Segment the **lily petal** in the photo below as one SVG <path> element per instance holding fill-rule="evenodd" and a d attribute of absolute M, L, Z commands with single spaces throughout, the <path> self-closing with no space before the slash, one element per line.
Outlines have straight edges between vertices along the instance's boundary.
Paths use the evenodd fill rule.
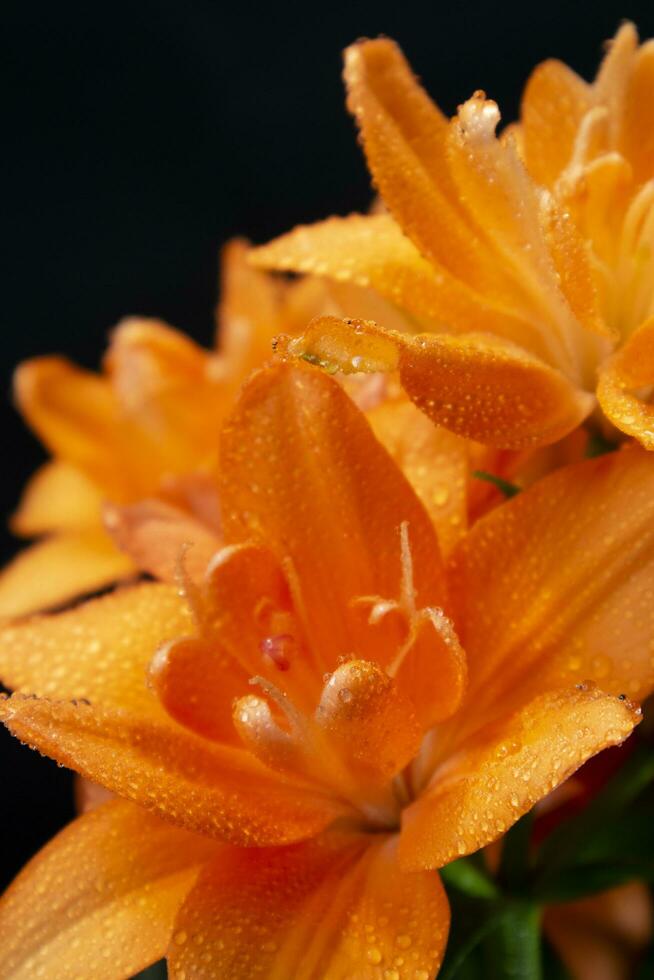
<path fill-rule="evenodd" d="M 224 359 L 226 370 L 239 380 L 272 356 L 272 342 L 275 334 L 281 331 L 282 285 L 272 277 L 255 269 L 249 260 L 253 250 L 247 241 L 233 238 L 223 249 L 221 257 L 221 299 L 216 313 L 218 321 L 216 347 Z"/>
<path fill-rule="evenodd" d="M 51 608 L 55 608 L 83 595 L 91 593 L 134 575 L 136 570 L 130 558 L 120 553 L 101 527 L 52 535 L 22 550 L 0 573 L 0 617 L 16 617 Z"/>
<path fill-rule="evenodd" d="M 211 558 L 220 546 L 220 539 L 201 522 L 177 508 L 158 500 L 147 500 L 122 507 L 107 504 L 104 509 L 105 525 L 118 547 L 130 557 L 138 568 L 166 582 L 175 582 L 177 571 L 182 561 L 186 572 L 194 581 L 201 578 Z"/>
<path fill-rule="evenodd" d="M 314 367 L 280 362 L 254 376 L 244 389 L 242 397 L 224 431 L 221 456 L 225 529 L 227 540 L 262 539 L 272 549 L 288 574 L 295 607 L 304 618 L 308 643 L 323 671 L 335 668 L 339 656 L 348 654 L 386 664 L 402 641 L 401 631 L 369 626 L 356 607 L 357 598 L 375 596 L 396 601 L 401 595 L 402 571 L 399 525 L 406 521 L 410 532 L 417 607 L 447 604 L 444 575 L 435 532 L 427 514 L 403 475 L 374 437 L 364 417 L 338 383 Z"/>
<path fill-rule="evenodd" d="M 592 273 L 589 247 L 574 222 L 570 220 L 570 215 L 554 204 L 553 199 L 549 199 L 546 205 L 541 201 L 540 215 L 544 236 L 553 262 L 560 287 L 571 309 L 581 326 L 592 333 L 615 341 L 619 339 L 619 332 L 608 325 L 601 315 L 597 290 Z"/>
<path fill-rule="evenodd" d="M 366 414 L 376 436 L 389 452 L 409 481 L 427 510 L 437 530 L 441 550 L 446 557 L 467 529 L 467 489 L 469 466 L 468 442 L 444 428 L 435 425 L 410 401 L 387 401 Z"/>
<path fill-rule="evenodd" d="M 409 336 L 385 330 L 373 322 L 323 316 L 314 319 L 299 337 L 279 337 L 278 349 L 288 360 L 301 359 L 320 365 L 330 373 L 341 371 L 346 374 L 399 370 L 402 385 L 415 404 L 434 422 L 467 438 L 502 448 L 521 448 L 554 442 L 574 429 L 592 410 L 595 397 L 574 387 L 563 374 L 517 345 L 489 334 L 429 334 Z"/>
<path fill-rule="evenodd" d="M 89 699 L 102 705 L 128 709 L 149 716 L 160 713 L 158 702 L 146 685 L 147 667 L 158 646 L 165 640 L 188 633 L 191 628 L 191 619 L 186 605 L 172 587 L 147 583 L 110 594 L 60 614 L 38 617 L 0 630 L 0 677 L 5 686 L 24 693 L 64 699 Z"/>
<path fill-rule="evenodd" d="M 122 415 L 130 421 L 138 437 L 138 449 L 127 446 L 134 469 L 147 479 L 147 470 L 139 456 L 143 454 L 151 460 L 150 468 L 158 467 L 158 473 L 187 473 L 198 468 L 199 447 L 205 446 L 209 460 L 220 420 L 231 401 L 222 385 L 215 383 L 212 372 L 220 373 L 216 354 L 212 357 L 185 335 L 160 321 L 142 318 L 127 318 L 113 331 L 111 344 L 105 359 L 105 366 Z"/>
<path fill-rule="evenodd" d="M 651 317 L 638 327 L 621 349 L 616 352 L 600 370 L 597 392 L 597 397 L 604 412 L 617 428 L 635 438 L 647 449 L 654 450 L 654 405 L 640 399 L 635 391 L 640 388 L 645 388 L 654 384 L 654 317 Z"/>
<path fill-rule="evenodd" d="M 43 465 L 30 479 L 24 491 L 18 508 L 11 520 L 11 526 L 14 533 L 23 536 L 31 537 L 55 531 L 74 530 L 98 524 L 102 497 L 98 489 L 79 469 L 61 461 L 52 461 Z"/>
<path fill-rule="evenodd" d="M 465 437 L 501 448 L 515 449 L 555 442 L 580 424 L 593 409 L 594 397 L 572 386 L 564 375 L 518 346 L 489 335 L 470 334 L 454 337 L 443 335 L 424 335 L 404 345 L 400 362 L 400 375 L 403 386 L 414 402 L 435 422 Z"/>
<path fill-rule="evenodd" d="M 403 230 L 427 259 L 446 269 L 455 277 L 496 297 L 502 293 L 503 272 L 493 264 L 491 254 L 456 205 L 445 157 L 446 120 L 417 82 L 397 45 L 386 38 L 355 44 L 346 50 L 344 76 L 348 91 L 348 107 L 357 120 L 370 170 L 385 203 Z"/>
<path fill-rule="evenodd" d="M 167 722 L 148 722 L 121 710 L 104 709 L 87 704 L 48 700 L 15 695 L 0 703 L 0 718 L 19 739 L 102 786 L 187 830 L 244 845 L 260 845 L 286 843 L 314 835 L 347 810 L 334 799 L 322 797 L 305 784 L 273 774 L 245 751 L 216 745 Z"/>
<path fill-rule="evenodd" d="M 478 93 L 459 108 L 458 116 L 450 124 L 447 146 L 450 165 L 460 193 L 494 247 L 496 265 L 508 269 L 513 279 L 516 308 L 533 321 L 533 336 L 526 347 L 573 377 L 579 372 L 578 356 L 572 338 L 581 331 L 561 289 L 582 276 L 573 277 L 568 271 L 562 278 L 556 268 L 542 228 L 539 194 L 511 139 L 499 139 L 494 135 L 500 116 L 497 104 Z M 565 231 L 554 224 L 551 237 L 559 252 Z M 588 277 L 583 250 L 579 248 L 573 252 L 575 262 Z M 574 232 L 568 231 L 567 248 L 572 253 L 569 241 Z M 595 317 L 589 321 L 597 326 Z"/>
<path fill-rule="evenodd" d="M 255 676 L 266 672 L 261 644 L 266 637 L 280 631 L 275 629 L 276 614 L 290 614 L 291 600 L 288 584 L 278 561 L 268 548 L 247 542 L 241 544 L 228 546 L 217 552 L 204 575 L 202 627 L 203 634 L 227 650 L 235 664 L 240 664 L 247 676 Z"/>
<path fill-rule="evenodd" d="M 171 717 L 196 733 L 207 738 L 230 743 L 239 741 L 232 719 L 232 705 L 235 699 L 244 695 L 248 690 L 249 675 L 217 643 L 209 643 L 199 638 L 189 637 L 174 640 L 159 649 L 150 665 L 149 677 L 160 701 Z"/>
<path fill-rule="evenodd" d="M 404 874 L 397 866 L 397 839 L 388 837 L 366 847 L 361 838 L 325 839 L 273 850 L 263 849 L 231 850 L 208 867 L 182 906 L 176 922 L 176 936 L 184 938 L 182 943 L 172 943 L 167 957 L 171 980 L 194 980 L 214 976 L 230 980 L 259 974 L 273 980 L 312 980 L 316 977 L 333 978 L 356 976 L 360 980 L 380 980 L 384 978 L 427 978 L 435 975 L 441 962 L 449 925 L 449 911 L 446 897 L 437 875 L 429 873 Z"/>
<path fill-rule="evenodd" d="M 444 268 L 427 261 L 390 216 L 384 214 L 363 216 L 354 214 L 344 218 L 333 217 L 311 226 L 301 226 L 252 252 L 251 261 L 260 267 L 326 277 L 364 289 L 370 287 L 414 318 L 419 329 L 438 327 L 447 330 L 469 330 L 470 325 L 517 340 L 534 336 L 533 326 L 518 317 L 510 307 L 497 303 L 456 278 Z M 346 308 L 348 316 L 354 315 L 354 309 Z M 388 327 L 387 319 L 379 320 Z"/>
<path fill-rule="evenodd" d="M 114 800 L 74 821 L 43 849 L 20 874 L 0 901 L 0 930 L 3 936 L 2 973 L 13 980 L 31 980 L 36 976 L 65 977 L 92 976 L 98 980 L 118 980 L 142 970 L 165 954 L 178 908 L 192 886 L 202 865 L 215 856 L 220 847 L 213 841 L 174 828 L 129 803 Z"/>
<path fill-rule="evenodd" d="M 634 67 L 630 75 L 626 93 L 620 140 L 621 151 L 632 166 L 634 177 L 637 183 L 644 182 L 652 177 L 654 157 L 654 110 L 650 93 L 654 90 L 654 41 L 650 40 L 644 43 L 636 53 Z"/>
<path fill-rule="evenodd" d="M 609 43 L 607 52 L 601 64 L 593 86 L 595 97 L 600 104 L 605 104 L 609 109 L 609 119 L 615 128 L 611 135 L 614 140 L 618 137 L 618 122 L 624 110 L 624 102 L 638 47 L 638 36 L 635 26 L 628 21 L 623 23 Z"/>
<path fill-rule="evenodd" d="M 436 769 L 429 788 L 403 812 L 400 855 L 403 867 L 412 870 L 441 867 L 459 856 L 473 852 L 499 837 L 538 801 L 566 779 L 590 757 L 606 747 L 620 744 L 640 721 L 640 711 L 630 703 L 581 684 L 578 688 L 544 693 L 479 732 Z"/>
<path fill-rule="evenodd" d="M 104 378 L 76 367 L 64 358 L 43 356 L 24 363 L 16 371 L 14 381 L 15 396 L 21 413 L 53 455 L 78 468 L 110 493 L 119 497 L 125 493 L 125 481 L 115 461 L 121 458 L 121 449 L 118 438 L 120 423 L 116 401 L 108 381 Z"/>
<path fill-rule="evenodd" d="M 592 106 L 591 88 L 574 72 L 564 64 L 556 60 L 547 60 L 539 65 L 531 75 L 525 89 L 521 109 L 521 123 L 527 167 L 536 181 L 545 186 L 552 187 L 570 160 L 579 126 L 584 115 Z"/>
<path fill-rule="evenodd" d="M 639 700 L 649 695 L 654 685 L 654 663 L 651 644 L 654 633 L 654 606 L 651 601 L 651 583 L 654 566 L 654 459 L 637 446 L 560 469 L 478 521 L 454 558 L 467 603 L 457 623 L 467 654 L 470 673 L 470 694 L 482 716 L 489 706 L 513 704 L 516 694 L 591 679 L 613 694 L 625 693 Z"/>

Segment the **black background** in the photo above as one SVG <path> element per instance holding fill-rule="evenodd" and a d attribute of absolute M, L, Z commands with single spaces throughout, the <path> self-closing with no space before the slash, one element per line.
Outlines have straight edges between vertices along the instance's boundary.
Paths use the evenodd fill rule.
<path fill-rule="evenodd" d="M 207 1 L 135 0 L 131 3 L 49 2 L 6 4 L 1 9 L 0 89 L 3 107 L 1 166 L 5 239 L 0 314 L 2 321 L 0 396 L 2 443 L 0 510 L 7 515 L 15 505 L 21 485 L 43 456 L 11 407 L 10 380 L 14 364 L 38 353 L 62 352 L 91 367 L 98 362 L 109 328 L 124 314 L 160 315 L 208 345 L 212 334 L 219 246 L 237 232 L 259 243 L 299 223 L 368 206 L 369 182 L 343 101 L 339 52 L 356 37 L 388 34 L 399 41 L 426 85 L 447 113 L 479 87 L 498 101 L 507 122 L 517 114 L 519 93 L 531 68 L 546 56 L 559 56 L 588 78 L 594 70 L 603 44 L 624 17 L 636 20 L 643 36 L 654 34 L 653 3 L 596 3 L 553 0 L 519 5 L 463 0 L 457 3 L 372 2 L 281 4 L 219 3 Z M 5 882 L 72 813 L 69 774 L 1 734 L 0 875 Z M 5 560 L 16 547 L 4 530 L 0 543 Z"/>

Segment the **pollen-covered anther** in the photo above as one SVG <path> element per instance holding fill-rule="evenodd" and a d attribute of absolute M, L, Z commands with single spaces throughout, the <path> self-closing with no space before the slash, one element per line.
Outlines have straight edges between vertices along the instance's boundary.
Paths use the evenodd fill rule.
<path fill-rule="evenodd" d="M 460 105 L 458 111 L 458 121 L 468 137 L 479 139 L 491 139 L 500 120 L 500 112 L 496 102 L 486 99 L 486 95 L 481 89 L 474 93 L 473 97 Z"/>
<path fill-rule="evenodd" d="M 233 721 L 237 731 L 247 748 L 266 765 L 272 768 L 285 770 L 297 769 L 301 754 L 297 741 L 290 732 L 284 730 L 274 718 L 269 704 L 264 698 L 254 695 L 248 695 L 236 700 L 233 709 Z"/>
<path fill-rule="evenodd" d="M 250 695 L 236 699 L 233 708 L 233 723 L 245 745 L 264 765 L 302 777 L 350 804 L 361 819 L 376 825 L 395 826 L 397 818 L 397 807 L 388 776 L 398 771 L 417 749 L 418 742 L 413 740 L 408 754 L 401 755 L 401 762 L 385 765 L 383 779 L 376 768 L 373 775 L 356 763 L 358 747 L 366 743 L 377 767 L 380 754 L 365 735 L 372 724 L 371 734 L 375 734 L 375 719 L 377 736 L 388 740 L 396 759 L 402 739 L 395 743 L 393 737 L 397 725 L 390 727 L 384 724 L 384 713 L 375 712 L 368 691 L 364 697 L 368 710 L 363 710 L 362 717 L 354 719 L 356 728 L 340 739 L 338 726 L 324 726 L 319 719 L 320 709 L 307 715 L 282 691 L 265 678 L 257 677 L 249 681 L 262 690 L 264 696 Z M 412 715 L 405 701 L 401 709 L 402 726 L 412 725 Z M 367 665 L 384 679 L 383 688 L 393 685 L 375 665 Z M 335 671 L 337 676 L 351 665 L 347 664 Z M 338 701 L 343 704 L 349 699 L 347 694 Z"/>
<path fill-rule="evenodd" d="M 324 688 L 316 713 L 316 720 L 342 754 L 355 769 L 388 779 L 400 770 L 416 753 L 420 745 L 421 731 L 410 703 L 398 690 L 395 683 L 379 665 L 367 661 L 353 660 L 338 667 L 331 675 Z"/>

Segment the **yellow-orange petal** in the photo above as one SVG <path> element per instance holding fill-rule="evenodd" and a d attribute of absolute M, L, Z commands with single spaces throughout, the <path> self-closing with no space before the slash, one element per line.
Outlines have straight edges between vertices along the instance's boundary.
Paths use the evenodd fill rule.
<path fill-rule="evenodd" d="M 560 287 L 574 315 L 583 328 L 599 336 L 615 341 L 619 336 L 618 331 L 608 325 L 601 315 L 598 294 L 592 270 L 590 248 L 569 213 L 549 199 L 546 205 L 541 202 L 540 214 L 544 235 L 554 266 Z"/>
<path fill-rule="evenodd" d="M 167 582 L 175 581 L 181 566 L 193 581 L 201 579 L 213 555 L 220 546 L 220 540 L 212 530 L 190 515 L 162 501 L 154 499 L 124 506 L 106 505 L 104 509 L 105 526 L 115 543 L 132 561 L 137 568 Z"/>
<path fill-rule="evenodd" d="M 214 460 L 216 440 L 221 418 L 231 402 L 229 388 L 220 383 L 222 370 L 217 355 L 210 355 L 182 333 L 157 320 L 131 318 L 122 321 L 113 333 L 111 344 L 105 359 L 105 367 L 123 418 L 129 423 L 129 431 L 122 435 L 122 452 L 128 456 L 132 480 L 138 479 L 139 496 L 146 496 L 156 488 L 158 474 L 187 473 L 202 466 L 210 466 Z"/>
<path fill-rule="evenodd" d="M 413 639 L 397 672 L 398 689 L 409 699 L 422 725 L 424 731 L 453 714 L 461 702 L 467 683 L 467 668 L 465 652 L 460 643 L 453 624 L 439 607 L 422 610 Z"/>
<path fill-rule="evenodd" d="M 496 298 L 501 294 L 504 277 L 483 241 L 472 228 L 458 206 L 446 160 L 444 143 L 447 126 L 445 119 L 418 84 L 398 46 L 387 38 L 354 44 L 346 50 L 344 76 L 348 92 L 348 107 L 355 117 L 360 130 L 368 164 L 384 202 L 400 226 L 426 258 L 449 271 L 453 276 Z"/>
<path fill-rule="evenodd" d="M 300 226 L 265 245 L 254 248 L 249 258 L 251 263 L 262 268 L 326 277 L 364 289 L 371 287 L 404 308 L 412 316 L 423 320 L 440 319 L 445 300 L 432 268 L 388 214 L 366 215 L 351 214 L 346 217 L 332 217 L 312 225 Z"/>
<path fill-rule="evenodd" d="M 555 247 L 560 251 L 564 240 L 576 266 L 561 277 L 545 238 L 541 215 L 541 195 L 526 169 L 513 142 L 496 138 L 495 133 L 500 117 L 497 104 L 478 93 L 459 108 L 457 118 L 452 121 L 448 135 L 448 155 L 453 175 L 462 197 L 493 246 L 496 266 L 510 269 L 516 307 L 532 326 L 531 336 L 526 335 L 518 341 L 530 351 L 574 378 L 579 378 L 579 356 L 576 348 L 580 328 L 561 288 L 575 281 L 573 292 L 577 306 L 581 306 L 579 280 L 588 277 L 587 261 L 582 248 L 572 249 L 569 241 L 573 234 L 560 229 L 551 233 Z"/>
<path fill-rule="evenodd" d="M 255 269 L 249 259 L 253 251 L 247 240 L 233 239 L 223 248 L 221 256 L 221 276 L 220 303 L 216 311 L 217 323 L 216 347 L 221 355 L 227 382 L 240 380 L 253 369 L 260 366 L 272 356 L 272 342 L 275 335 L 283 329 L 280 315 L 283 301 L 283 286 L 275 278 Z"/>
<path fill-rule="evenodd" d="M 642 700 L 653 691 L 654 677 L 651 643 L 654 632 L 654 607 L 651 601 L 651 584 L 654 567 L 654 457 L 636 446 L 559 469 L 476 523 L 455 558 L 466 605 L 458 625 L 467 652 L 470 694 L 482 715 L 489 705 L 505 708 L 528 689 L 534 694 L 546 687 L 591 679 L 608 691 Z"/>
<path fill-rule="evenodd" d="M 595 263 L 596 279 L 603 310 L 608 321 L 612 323 L 619 322 L 624 313 L 624 294 L 616 294 L 610 270 L 618 261 L 623 221 L 634 190 L 631 168 L 622 156 L 615 152 L 602 155 L 584 167 L 582 175 L 567 192 L 565 202 L 573 215 L 576 226 L 583 237 L 592 242 L 593 251 L 602 264 Z"/>
<path fill-rule="evenodd" d="M 69 531 L 99 525 L 101 497 L 97 487 L 78 469 L 62 461 L 51 461 L 40 467 L 27 483 L 18 508 L 11 519 L 11 528 L 15 534 L 30 537 L 56 531 Z"/>
<path fill-rule="evenodd" d="M 639 326 L 622 347 L 600 368 L 597 391 L 598 400 L 605 414 L 618 429 L 635 438 L 648 450 L 654 449 L 654 405 L 638 397 L 638 389 L 646 388 L 654 383 L 654 316 Z"/>
<path fill-rule="evenodd" d="M 593 408 L 593 396 L 573 386 L 564 375 L 519 347 L 487 334 L 469 334 L 456 337 L 441 335 L 424 335 L 403 346 L 400 361 L 400 377 L 405 390 L 422 411 L 435 422 L 465 437 L 502 448 L 518 448 L 548 444 L 561 438 L 582 422 Z"/>
<path fill-rule="evenodd" d="M 491 334 L 429 334 L 410 336 L 387 330 L 370 321 L 321 316 L 314 319 L 302 334 L 292 339 L 285 336 L 278 338 L 278 351 L 288 360 L 300 359 L 317 365 L 331 374 L 341 370 L 344 374 L 400 371 L 400 380 L 413 401 L 434 422 L 470 439 L 502 448 L 520 448 L 552 443 L 574 429 L 594 407 L 594 396 L 573 386 L 563 374 L 520 347 Z"/>
<path fill-rule="evenodd" d="M 473 852 L 496 839 L 536 803 L 567 778 L 586 760 L 604 748 L 622 743 L 640 720 L 640 711 L 631 702 L 605 694 L 592 686 L 581 686 L 542 694 L 478 732 L 450 755 L 434 773 L 429 786 L 412 805 L 403 811 L 400 855 L 403 867 L 414 870 L 441 867 L 459 856 Z M 470 711 L 478 710 L 471 700 Z"/>
<path fill-rule="evenodd" d="M 121 458 L 120 443 L 120 422 L 116 400 L 107 379 L 79 368 L 63 358 L 53 356 L 33 359 L 20 365 L 15 374 L 14 385 L 15 396 L 19 409 L 29 424 L 54 455 L 78 468 L 112 496 L 123 497 L 127 487 L 127 477 L 116 464 L 116 460 Z"/>
<path fill-rule="evenodd" d="M 36 977 L 92 977 L 96 980 L 110 980 L 135 974 L 163 956 L 171 937 L 175 915 L 201 869 L 221 848 L 216 842 L 172 827 L 131 804 L 114 800 L 74 821 L 58 835 L 26 866 L 0 901 L 0 932 L 3 936 L 1 975 L 14 980 L 32 980 Z"/>
<path fill-rule="evenodd" d="M 232 720 L 232 705 L 235 699 L 247 693 L 250 675 L 215 642 L 211 643 L 195 637 L 174 639 L 159 649 L 149 667 L 149 678 L 159 700 L 171 717 L 193 731 L 207 738 L 229 742 L 239 742 Z"/>
<path fill-rule="evenodd" d="M 167 956 L 171 980 L 205 980 L 208 976 L 230 979 L 259 975 L 275 980 L 354 977 L 361 980 L 426 980 L 437 973 L 444 951 L 449 924 L 449 905 L 436 873 L 403 873 L 397 865 L 395 838 L 385 838 L 365 845 L 363 838 L 323 839 L 288 848 L 230 850 L 225 859 L 218 859 L 207 868 L 184 903 L 176 920 L 175 933 L 183 942 L 172 942 Z"/>
<path fill-rule="evenodd" d="M 296 611 L 303 617 L 309 646 L 320 670 L 334 669 L 340 655 L 353 654 L 385 665 L 393 655 L 403 635 L 389 626 L 370 627 L 355 602 L 366 595 L 398 600 L 403 585 L 399 524 L 407 523 L 411 540 L 416 606 L 447 604 L 445 580 L 435 531 L 427 514 L 408 482 L 372 433 L 364 417 L 336 381 L 312 366 L 287 362 L 276 364 L 251 377 L 224 431 L 221 452 L 225 531 L 227 540 L 261 539 L 272 549 L 288 575 Z"/>
<path fill-rule="evenodd" d="M 129 557 L 121 553 L 98 524 L 97 528 L 66 532 L 48 537 L 22 550 L 0 573 L 0 617 L 15 617 L 61 606 L 70 601 L 131 577 L 137 572 Z"/>
<path fill-rule="evenodd" d="M 498 303 L 453 276 L 443 267 L 435 267 L 424 258 L 391 217 L 385 214 L 364 216 L 353 214 L 343 218 L 333 217 L 311 226 L 301 226 L 252 252 L 251 261 L 262 267 L 326 277 L 340 284 L 348 284 L 363 290 L 372 289 L 406 313 L 411 330 L 433 328 L 467 330 L 472 326 L 518 340 L 534 333 L 533 328 L 504 305 Z M 382 308 L 377 318 L 384 326 L 393 327 L 397 323 L 386 318 Z M 343 305 L 346 316 L 359 315 L 355 308 Z M 347 305 L 348 296 L 340 296 L 336 289 L 336 298 Z"/>
<path fill-rule="evenodd" d="M 312 836 L 347 811 L 346 805 L 318 793 L 298 780 L 285 779 L 269 771 L 246 752 L 210 742 L 166 721 L 147 721 L 122 710 L 96 707 L 90 704 L 56 701 L 15 695 L 0 702 L 0 720 L 22 741 L 100 785 L 187 830 L 244 845 L 281 844 Z"/>
<path fill-rule="evenodd" d="M 595 100 L 608 108 L 608 120 L 611 139 L 613 144 L 617 141 L 620 130 L 620 122 L 625 110 L 625 97 L 633 71 L 638 45 L 638 34 L 633 23 L 626 21 L 619 28 L 607 47 L 607 52 L 601 64 L 592 87 Z"/>
<path fill-rule="evenodd" d="M 636 182 L 641 183 L 654 177 L 654 110 L 651 95 L 654 90 L 654 41 L 650 40 L 641 46 L 636 55 L 633 70 L 630 75 L 625 96 L 624 113 L 621 120 L 620 149 L 631 165 Z"/>
<path fill-rule="evenodd" d="M 36 617 L 0 630 L 0 678 L 5 686 L 24 693 L 63 699 L 89 699 L 95 703 L 150 714 L 158 712 L 158 703 L 145 683 L 147 667 L 158 646 L 166 640 L 190 632 L 191 620 L 187 606 L 172 587 L 147 583 L 134 586 L 88 602 L 72 610 L 58 614 Z"/>
<path fill-rule="evenodd" d="M 445 429 L 432 423 L 414 404 L 407 400 L 386 401 L 366 414 L 376 436 L 389 452 L 411 484 L 427 510 L 437 530 L 441 550 L 446 557 L 467 529 L 467 490 L 469 466 L 469 450 L 466 441 Z"/>
<path fill-rule="evenodd" d="M 525 89 L 521 109 L 521 122 L 526 163 L 531 174 L 537 182 L 552 187 L 570 160 L 575 140 L 581 120 L 592 104 L 592 96 L 589 86 L 574 72 L 564 64 L 556 60 L 547 60 L 540 64 L 531 75 Z"/>
<path fill-rule="evenodd" d="M 288 584 L 278 561 L 267 547 L 251 543 L 226 546 L 217 552 L 205 573 L 202 591 L 201 631 L 203 635 L 223 648 L 250 677 L 267 673 L 265 655 L 262 649 L 262 641 L 280 631 L 276 624 L 280 616 L 286 621 L 291 608 L 291 601 Z M 282 633 L 291 628 L 287 625 Z"/>

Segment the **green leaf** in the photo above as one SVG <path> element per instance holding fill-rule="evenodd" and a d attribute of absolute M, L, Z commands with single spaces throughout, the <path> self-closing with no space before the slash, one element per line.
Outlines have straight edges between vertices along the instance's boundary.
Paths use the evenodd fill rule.
<path fill-rule="evenodd" d="M 619 862 L 644 866 L 654 864 L 654 794 L 648 789 L 645 793 L 638 796 L 637 802 L 595 831 L 592 836 L 583 846 L 583 863 L 598 863 L 603 861 L 611 863 Z"/>
<path fill-rule="evenodd" d="M 505 480 L 497 475 L 481 470 L 475 470 L 472 474 L 473 478 L 479 479 L 495 485 L 508 499 L 520 493 L 520 487 Z"/>
<path fill-rule="evenodd" d="M 607 844 L 607 828 L 611 834 L 616 847 L 620 847 L 623 836 L 616 829 L 630 804 L 637 799 L 654 779 L 654 752 L 649 744 L 643 744 L 631 754 L 604 788 L 580 813 L 566 821 L 550 834 L 541 847 L 536 862 L 538 871 L 535 884 L 535 894 L 539 896 L 549 893 L 562 869 L 585 863 L 593 851 L 596 841 L 603 837 L 604 855 L 610 859 L 611 836 Z"/>
<path fill-rule="evenodd" d="M 471 897 L 483 899 L 495 899 L 499 894 L 497 887 L 490 877 L 474 862 L 468 858 L 461 858 L 440 869 L 441 877 L 447 886 L 451 887 Z"/>
<path fill-rule="evenodd" d="M 504 912 L 504 904 L 481 899 L 470 898 L 457 891 L 448 889 L 452 915 L 452 924 L 445 957 L 438 976 L 440 980 L 484 980 L 487 976 L 485 962 L 480 959 L 480 943 L 497 925 Z"/>
<path fill-rule="evenodd" d="M 543 980 L 543 960 L 541 936 L 541 910 L 538 906 L 524 902 L 515 902 L 508 906 L 493 929 L 489 931 L 484 942 L 486 953 L 487 974 L 488 980 Z"/>
<path fill-rule="evenodd" d="M 647 868 L 640 864 L 604 864 L 590 865 L 581 864 L 559 871 L 552 879 L 541 884 L 537 890 L 538 900 L 545 904 L 567 902 L 593 895 L 638 879 L 647 879 Z M 650 870 L 654 872 L 654 865 Z"/>
<path fill-rule="evenodd" d="M 533 811 L 520 818 L 505 835 L 502 841 L 501 857 L 498 878 L 507 891 L 512 892 L 518 891 L 525 885 L 530 871 L 529 850 L 532 836 L 533 820 Z"/>

